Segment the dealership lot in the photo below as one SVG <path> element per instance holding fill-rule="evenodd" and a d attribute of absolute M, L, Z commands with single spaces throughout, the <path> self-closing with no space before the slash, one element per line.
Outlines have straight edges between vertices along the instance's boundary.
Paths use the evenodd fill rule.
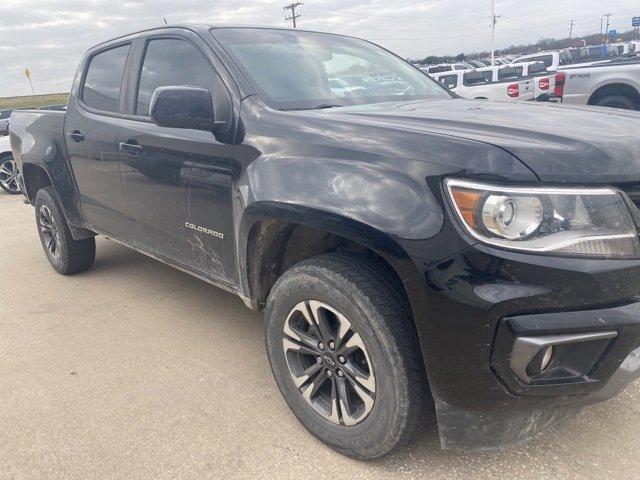
<path fill-rule="evenodd" d="M 636 478 L 640 463 L 640 384 L 631 385 L 620 397 L 583 411 L 576 419 L 528 445 L 500 453 L 464 453 L 439 450 L 436 432 L 426 431 L 418 443 L 381 460 L 365 462 L 351 460 L 322 445 L 299 424 L 276 389 L 264 351 L 261 314 L 248 311 L 238 298 L 101 237 L 95 267 L 83 274 L 63 278 L 49 267 L 39 244 L 33 220 L 33 208 L 23 205 L 21 197 L 0 193 L 0 292 L 0 439 L 0 478 L 297 478 L 311 476 L 318 478 L 508 478 L 512 479 L 565 478 Z"/>

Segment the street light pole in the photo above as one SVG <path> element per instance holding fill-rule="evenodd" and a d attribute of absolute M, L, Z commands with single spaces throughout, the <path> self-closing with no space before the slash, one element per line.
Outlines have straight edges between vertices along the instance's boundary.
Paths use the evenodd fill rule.
<path fill-rule="evenodd" d="M 496 24 L 495 5 L 495 0 L 491 0 L 491 66 L 494 66 L 495 54 L 495 28 Z"/>

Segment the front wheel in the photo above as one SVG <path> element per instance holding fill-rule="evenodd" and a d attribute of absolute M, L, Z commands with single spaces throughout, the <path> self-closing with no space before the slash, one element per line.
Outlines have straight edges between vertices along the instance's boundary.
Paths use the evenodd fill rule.
<path fill-rule="evenodd" d="M 95 255 L 95 241 L 93 237 L 77 241 L 73 238 L 65 217 L 52 187 L 45 187 L 37 192 L 35 202 L 36 222 L 41 243 L 48 260 L 56 271 L 61 274 L 67 275 L 86 270 L 94 263 Z"/>
<path fill-rule="evenodd" d="M 413 438 L 423 425 L 430 399 L 420 350 L 409 307 L 400 287 L 386 268 L 374 260 L 350 254 L 327 254 L 296 264 L 280 278 L 270 293 L 266 310 L 266 346 L 273 373 L 279 388 L 290 407 L 303 425 L 321 440 L 342 453 L 357 458 L 377 458 L 389 452 L 401 443 Z"/>

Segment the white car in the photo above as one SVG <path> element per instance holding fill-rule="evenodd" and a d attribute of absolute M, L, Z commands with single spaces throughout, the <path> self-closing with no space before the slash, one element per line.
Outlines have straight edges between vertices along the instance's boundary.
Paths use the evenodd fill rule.
<path fill-rule="evenodd" d="M 9 124 L 11 114 L 11 110 L 0 110 L 0 136 L 8 134 Z"/>
<path fill-rule="evenodd" d="M 432 77 L 453 92 L 462 97 L 472 99 L 485 99 L 505 101 L 524 100 L 534 100 L 534 88 L 532 79 L 521 79 L 517 77 L 502 78 L 497 72 L 494 79 L 494 69 L 497 71 L 506 67 L 486 67 L 486 69 L 476 70 L 444 72 L 433 75 Z"/>
<path fill-rule="evenodd" d="M 539 61 L 544 63 L 548 72 L 555 72 L 563 66 L 570 65 L 572 62 L 571 54 L 567 51 L 549 51 L 547 52 L 541 52 L 534 54 L 524 55 L 516 59 L 513 63 L 537 62 Z"/>
<path fill-rule="evenodd" d="M 345 80 L 341 78 L 329 78 L 329 86 L 333 94 L 339 97 L 352 96 L 366 95 L 368 91 L 367 89 L 361 86 L 354 86 L 350 84 Z"/>
<path fill-rule="evenodd" d="M 473 68 L 473 66 L 466 63 L 455 63 L 453 64 L 442 64 L 426 67 L 426 71 L 424 68 L 422 70 L 431 75 L 443 72 L 451 71 L 466 70 Z"/>
<path fill-rule="evenodd" d="M 12 194 L 17 194 L 21 192 L 18 181 L 18 173 L 17 166 L 14 160 L 9 141 L 10 136 L 0 137 L 0 188 L 6 192 Z"/>

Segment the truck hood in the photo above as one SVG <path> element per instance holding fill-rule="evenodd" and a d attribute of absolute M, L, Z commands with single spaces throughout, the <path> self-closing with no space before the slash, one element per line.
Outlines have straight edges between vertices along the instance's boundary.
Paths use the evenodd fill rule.
<path fill-rule="evenodd" d="M 387 103 L 337 108 L 316 111 L 312 114 L 340 121 L 349 120 L 354 122 L 440 134 L 492 144 L 507 151 L 517 158 L 536 174 L 540 180 L 548 182 L 593 183 L 616 183 L 640 181 L 640 113 L 601 107 L 580 107 L 531 102 L 496 102 L 485 100 L 446 99 L 430 101 Z"/>

